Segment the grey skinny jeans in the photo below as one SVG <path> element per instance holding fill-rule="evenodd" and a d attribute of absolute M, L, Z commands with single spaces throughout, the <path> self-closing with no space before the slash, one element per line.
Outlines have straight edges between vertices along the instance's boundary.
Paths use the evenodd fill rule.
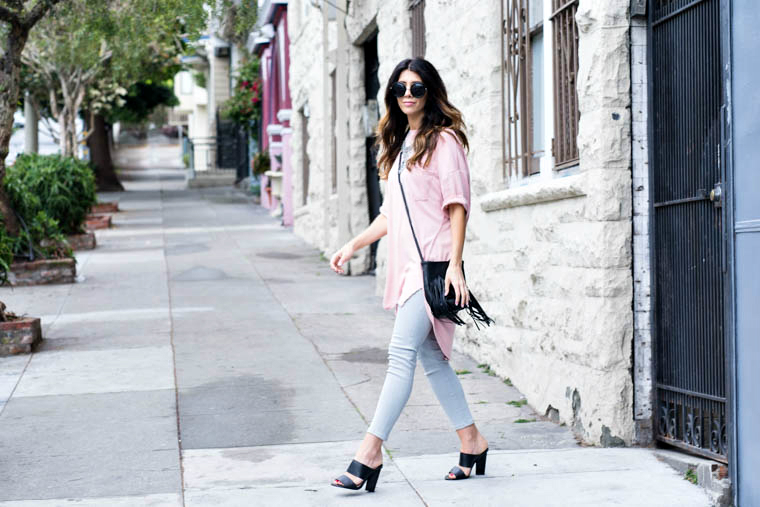
<path fill-rule="evenodd" d="M 441 351 L 435 338 L 431 323 L 424 307 L 424 292 L 420 290 L 409 297 L 405 303 L 398 309 L 388 353 L 389 359 L 387 373 L 374 416 L 369 428 L 368 432 L 383 440 L 387 440 L 389 434 L 411 394 L 416 363 L 418 356 L 433 390 L 453 426 L 456 431 L 474 423 L 469 410 L 460 381 Z"/>

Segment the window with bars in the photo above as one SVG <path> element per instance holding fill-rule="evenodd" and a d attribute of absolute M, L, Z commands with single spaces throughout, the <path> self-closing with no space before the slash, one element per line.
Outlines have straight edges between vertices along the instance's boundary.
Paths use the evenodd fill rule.
<path fill-rule="evenodd" d="M 504 160 L 503 177 L 508 180 L 529 176 L 541 172 L 541 159 L 547 155 L 547 141 L 552 139 L 552 151 L 555 158 L 555 168 L 568 167 L 578 159 L 576 142 L 578 117 L 575 87 L 577 68 L 577 31 L 574 20 L 577 0 L 502 0 L 502 17 L 504 93 Z M 554 47 L 545 45 L 545 21 L 552 21 L 546 40 Z M 552 89 L 546 79 L 553 77 L 553 102 Z M 554 103 L 554 110 L 545 106 Z"/>
<path fill-rule="evenodd" d="M 425 31 L 424 14 L 425 0 L 409 0 L 409 9 L 411 12 L 410 21 L 412 37 L 412 57 L 424 57 L 426 48 L 425 45 Z"/>
<path fill-rule="evenodd" d="M 553 11 L 551 16 L 553 35 L 554 111 L 554 148 L 555 168 L 559 169 L 575 164 L 579 158 L 577 140 L 579 117 L 577 91 L 576 87 L 578 67 L 578 31 L 575 18 L 579 0 L 552 0 Z"/>
<path fill-rule="evenodd" d="M 542 78 L 542 62 L 543 41 L 541 8 L 543 0 L 506 0 L 502 4 L 503 49 L 504 53 L 503 66 L 505 84 L 504 105 L 504 144 L 505 154 L 504 177 L 509 178 L 534 174 L 540 171 L 540 151 L 537 145 L 542 143 L 542 116 L 534 114 L 537 109 L 542 110 L 543 103 Z"/>

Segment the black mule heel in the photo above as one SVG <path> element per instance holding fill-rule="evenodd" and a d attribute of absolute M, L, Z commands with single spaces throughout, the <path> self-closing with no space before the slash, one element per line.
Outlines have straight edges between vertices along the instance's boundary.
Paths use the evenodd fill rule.
<path fill-rule="evenodd" d="M 382 466 L 381 464 L 371 476 L 367 478 L 366 483 L 366 488 L 365 488 L 367 492 L 374 492 L 379 477 L 380 469 Z"/>
<path fill-rule="evenodd" d="M 366 491 L 370 492 L 374 492 L 379 475 L 383 465 L 382 464 L 375 468 L 371 468 L 355 460 L 352 460 L 346 471 L 363 480 L 357 485 L 346 475 L 342 475 L 331 483 L 332 486 L 354 490 L 358 490 L 366 485 Z"/>
<path fill-rule="evenodd" d="M 480 454 L 470 454 L 460 452 L 459 465 L 452 468 L 448 473 L 454 475 L 452 479 L 447 473 L 446 480 L 459 480 L 469 478 L 472 473 L 473 466 L 475 466 L 475 471 L 476 475 L 484 475 L 485 473 L 486 463 L 488 448 Z M 465 467 L 470 468 L 470 474 L 465 474 L 460 467 Z"/>
<path fill-rule="evenodd" d="M 481 460 L 476 462 L 476 475 L 485 475 L 487 453 L 484 453 Z"/>

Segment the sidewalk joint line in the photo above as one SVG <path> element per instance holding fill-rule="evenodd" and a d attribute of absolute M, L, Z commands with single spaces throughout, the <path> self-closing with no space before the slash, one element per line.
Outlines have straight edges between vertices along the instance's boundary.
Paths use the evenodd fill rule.
<path fill-rule="evenodd" d="M 10 393 L 0 409 L 0 414 L 1 416 L 15 393 L 22 379 L 35 355 L 34 353 L 30 353 L 28 358 Z M 77 282 L 76 281 L 70 285 L 61 303 L 53 321 L 47 326 L 47 330 L 50 331 L 58 320 L 69 298 L 74 287 Z M 87 255 L 86 259 L 82 267 L 82 270 L 87 264 L 91 256 Z"/>
<path fill-rule="evenodd" d="M 174 330 L 170 276 L 168 259 L 166 253 L 166 235 L 162 233 L 162 249 L 166 274 L 166 282 L 168 301 L 169 335 L 172 354 L 172 367 L 174 383 L 176 424 L 178 448 L 178 455 L 181 485 L 180 496 L 183 507 L 185 506 L 185 488 L 183 454 L 182 437 L 180 420 L 179 397 L 179 392 L 176 363 L 176 353 L 174 339 Z M 162 223 L 164 219 L 164 210 L 163 201 L 165 189 L 161 188 L 159 192 L 161 207 Z"/>

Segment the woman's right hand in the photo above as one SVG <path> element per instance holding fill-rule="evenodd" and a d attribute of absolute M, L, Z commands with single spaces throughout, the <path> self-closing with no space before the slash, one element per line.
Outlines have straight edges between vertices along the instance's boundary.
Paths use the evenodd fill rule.
<path fill-rule="evenodd" d="M 343 274 L 344 272 L 341 266 L 351 259 L 354 253 L 355 253 L 355 249 L 352 242 L 348 242 L 339 250 L 333 255 L 330 262 L 330 266 L 336 273 Z"/>

